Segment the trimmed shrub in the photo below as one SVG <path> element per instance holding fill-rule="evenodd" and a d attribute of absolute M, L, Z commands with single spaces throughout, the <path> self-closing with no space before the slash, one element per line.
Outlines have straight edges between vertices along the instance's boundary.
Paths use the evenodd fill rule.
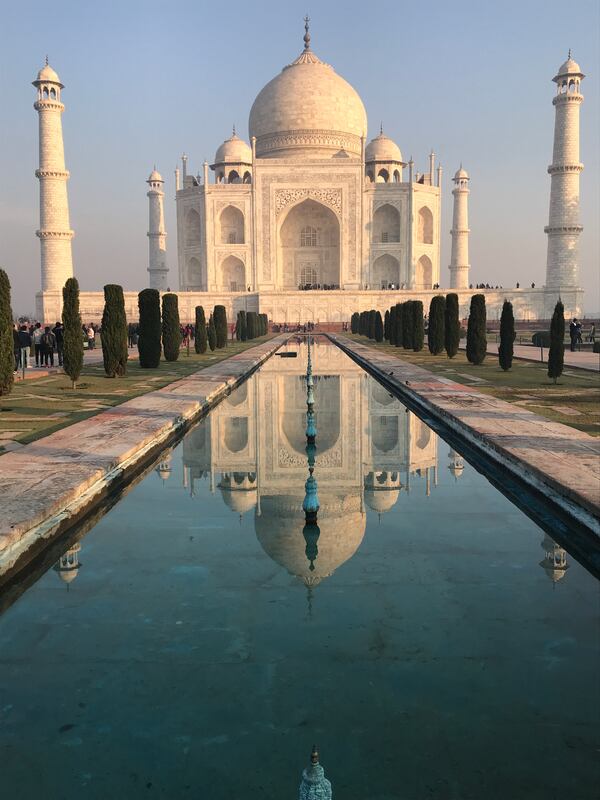
<path fill-rule="evenodd" d="M 247 322 L 247 313 L 243 310 L 239 312 L 240 322 L 240 333 L 241 341 L 247 341 L 248 337 Z"/>
<path fill-rule="evenodd" d="M 247 312 L 246 317 L 247 336 L 247 340 L 252 340 L 256 338 L 258 334 L 258 330 L 257 313 L 253 311 Z"/>
<path fill-rule="evenodd" d="M 432 297 L 429 308 L 428 341 L 428 348 L 431 354 L 436 355 L 442 352 L 444 348 L 445 336 L 445 315 L 446 299 L 442 294 Z"/>
<path fill-rule="evenodd" d="M 359 335 L 366 336 L 368 335 L 368 313 L 370 313 L 366 311 L 362 311 L 360 315 Z"/>
<path fill-rule="evenodd" d="M 533 333 L 532 338 L 532 342 L 534 346 L 541 347 L 550 347 L 550 331 L 539 331 Z"/>
<path fill-rule="evenodd" d="M 414 324 L 413 301 L 406 301 L 403 305 L 402 313 L 403 325 L 402 345 L 404 349 L 408 349 L 412 350 L 413 348 Z"/>
<path fill-rule="evenodd" d="M 395 326 L 394 343 L 396 347 L 401 347 L 403 343 L 403 303 L 395 305 Z"/>
<path fill-rule="evenodd" d="M 367 334 L 370 339 L 375 340 L 376 310 L 371 309 L 368 313 L 369 313 L 368 326 L 368 330 Z"/>
<path fill-rule="evenodd" d="M 461 329 L 459 317 L 459 302 L 457 293 L 450 293 L 446 295 L 445 303 L 444 322 L 444 346 L 449 359 L 453 358 L 457 354 L 459 347 L 461 335 Z"/>
<path fill-rule="evenodd" d="M 550 331 L 550 342 L 548 358 L 548 377 L 552 378 L 555 384 L 558 378 L 562 375 L 564 362 L 564 338 L 565 332 L 564 307 L 560 299 L 556 304 L 551 322 Z"/>
<path fill-rule="evenodd" d="M 396 330 L 396 307 L 394 304 L 389 311 L 389 333 L 388 340 L 391 346 L 395 344 Z"/>
<path fill-rule="evenodd" d="M 359 332 L 360 315 L 356 312 L 354 312 L 351 317 L 351 323 L 350 325 L 352 334 L 355 334 Z"/>
<path fill-rule="evenodd" d="M 416 352 L 422 351 L 424 344 L 424 325 L 423 304 L 421 300 L 413 301 L 413 350 Z"/>
<path fill-rule="evenodd" d="M 10 282 L 7 273 L 0 268 L 0 396 L 9 394 L 12 388 L 14 380 L 15 357 L 14 352 L 13 321 L 11 303 L 11 291 Z"/>
<path fill-rule="evenodd" d="M 593 343 L 593 353 L 598 354 L 596 353 L 600 353 L 600 341 Z"/>
<path fill-rule="evenodd" d="M 261 336 L 264 336 L 268 334 L 268 316 L 266 313 L 262 313 L 261 315 L 260 313 L 261 325 Z"/>
<path fill-rule="evenodd" d="M 498 352 L 500 366 L 504 371 L 508 371 L 512 367 L 513 351 L 513 346 L 516 334 L 515 331 L 514 316 L 512 303 L 505 300 L 503 304 L 500 323 L 500 342 Z"/>
<path fill-rule="evenodd" d="M 207 329 L 204 309 L 203 306 L 196 306 L 195 311 L 195 352 L 199 354 L 205 353 L 207 349 Z"/>
<path fill-rule="evenodd" d="M 177 295 L 173 293 L 168 293 L 163 295 L 162 300 L 162 338 L 164 357 L 166 361 L 173 362 L 178 360 L 181 342 L 181 334 Z"/>
<path fill-rule="evenodd" d="M 468 361 L 474 365 L 478 365 L 484 362 L 487 348 L 486 329 L 486 315 L 485 296 L 481 294 L 472 295 L 467 330 L 467 338 L 466 353 Z"/>
<path fill-rule="evenodd" d="M 126 374 L 128 351 L 127 345 L 128 339 L 128 332 L 124 301 L 123 288 L 119 285 L 109 284 L 104 286 L 105 304 L 101 324 L 101 339 L 103 360 L 105 372 L 108 377 L 122 376 Z"/>
<path fill-rule="evenodd" d="M 390 338 L 390 313 L 387 309 L 384 316 L 383 331 L 383 338 L 388 342 Z"/>
<path fill-rule="evenodd" d="M 227 340 L 228 334 L 226 310 L 225 306 L 221 305 L 216 305 L 213 311 L 213 315 L 217 337 L 217 348 L 222 348 L 227 346 Z"/>
<path fill-rule="evenodd" d="M 380 311 L 375 311 L 375 341 L 379 343 L 383 341 L 384 335 L 384 328 L 382 319 Z"/>
<path fill-rule="evenodd" d="M 211 351 L 215 350 L 217 343 L 217 336 L 214 321 L 212 313 L 209 320 L 207 336 L 208 338 L 208 344 Z"/>
<path fill-rule="evenodd" d="M 63 367 L 65 372 L 70 378 L 72 382 L 72 388 L 75 389 L 77 381 L 82 371 L 84 354 L 81 317 L 79 311 L 79 286 L 76 278 L 68 278 L 63 289 L 63 300 L 62 321 L 64 329 L 63 336 Z"/>
<path fill-rule="evenodd" d="M 140 367 L 145 368 L 157 368 L 160 362 L 161 348 L 161 326 L 160 295 L 157 289 L 144 289 L 138 295 L 139 323 L 138 347 Z"/>

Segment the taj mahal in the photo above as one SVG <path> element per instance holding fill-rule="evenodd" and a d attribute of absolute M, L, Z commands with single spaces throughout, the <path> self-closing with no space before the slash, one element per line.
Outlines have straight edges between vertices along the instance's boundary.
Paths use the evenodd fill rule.
<path fill-rule="evenodd" d="M 265 312 L 272 323 L 342 323 L 355 311 L 386 308 L 405 299 L 422 299 L 426 309 L 432 296 L 447 287 L 458 293 L 461 313 L 466 316 L 472 291 L 469 275 L 469 174 L 461 164 L 452 177 L 453 210 L 450 265 L 441 265 L 441 242 L 449 225 L 441 219 L 442 169 L 432 151 L 419 167 L 382 128 L 369 141 L 366 110 L 356 90 L 313 52 L 307 17 L 302 52 L 261 90 L 250 108 L 248 143 L 234 131 L 217 149 L 212 165 L 205 161 L 201 174 L 190 174 L 187 155 L 175 171 L 177 271 L 172 249 L 168 251 L 164 215 L 164 179 L 155 167 L 146 181 L 149 210 L 148 276 L 139 275 L 141 288 L 178 291 L 181 321 L 193 321 L 195 305 L 224 304 L 231 320 L 239 310 Z M 579 114 L 583 73 L 570 54 L 556 73 L 554 151 L 549 169 L 551 187 L 545 286 L 485 290 L 489 317 L 498 318 L 504 299 L 512 300 L 517 320 L 548 319 L 559 296 L 568 315 L 581 315 L 583 295 L 579 281 L 578 238 L 583 228 L 579 225 Z M 35 79 L 40 143 L 40 229 L 42 284 L 36 299 L 36 316 L 47 321 L 60 318 L 63 283 L 73 274 L 66 168 L 62 137 L 63 85 L 54 69 L 47 63 Z M 82 288 L 81 311 L 84 320 L 99 320 L 103 307 L 103 293 Z M 137 292 L 125 292 L 128 318 L 137 319 Z"/>

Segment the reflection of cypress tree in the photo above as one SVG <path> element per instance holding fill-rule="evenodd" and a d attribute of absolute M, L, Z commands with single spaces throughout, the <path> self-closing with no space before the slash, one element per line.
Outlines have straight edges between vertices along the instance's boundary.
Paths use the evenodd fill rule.
<path fill-rule="evenodd" d="M 76 386 L 76 383 L 81 373 L 83 365 L 83 343 L 82 326 L 79 308 L 79 286 L 76 278 L 68 278 L 63 289 L 63 303 L 62 320 L 64 329 L 63 336 L 63 348 L 64 371 L 71 378 L 73 390 Z"/>
<path fill-rule="evenodd" d="M 500 325 L 500 343 L 498 353 L 500 366 L 505 371 L 509 370 L 512 366 L 513 352 L 513 345 L 516 335 L 515 330 L 513 308 L 512 303 L 505 300 L 503 304 Z"/>
<path fill-rule="evenodd" d="M 446 295 L 445 311 L 444 340 L 445 347 L 448 357 L 452 358 L 457 354 L 460 342 L 460 328 L 458 295 L 455 293 L 450 293 Z"/>
<path fill-rule="evenodd" d="M 196 353 L 201 354 L 205 353 L 207 349 L 207 335 L 205 314 L 203 306 L 196 306 L 195 311 L 195 349 Z"/>
<path fill-rule="evenodd" d="M 138 295 L 139 321 L 139 330 L 138 347 L 140 368 L 157 368 L 160 362 L 161 348 L 161 324 L 160 295 L 158 290 L 149 288 L 141 291 Z"/>
<path fill-rule="evenodd" d="M 168 293 L 163 295 L 162 300 L 162 336 L 164 357 L 166 361 L 173 362 L 178 360 L 181 342 L 181 335 L 177 295 L 173 293 Z"/>
<path fill-rule="evenodd" d="M 548 358 L 548 376 L 553 379 L 555 384 L 558 378 L 562 375 L 564 360 L 564 336 L 565 332 L 564 307 L 560 299 L 556 304 L 551 322 L 550 331 L 550 346 Z"/>
<path fill-rule="evenodd" d="M 413 350 L 416 352 L 422 351 L 424 344 L 424 326 L 423 305 L 422 301 L 416 300 L 418 301 L 413 301 Z"/>
<path fill-rule="evenodd" d="M 394 343 L 396 347 L 401 347 L 403 343 L 403 303 L 395 305 L 395 326 Z"/>
<path fill-rule="evenodd" d="M 9 394 L 13 386 L 15 362 L 13 335 L 13 321 L 11 303 L 11 291 L 10 282 L 7 273 L 0 268 L 0 396 Z"/>
<path fill-rule="evenodd" d="M 109 284 L 104 287 L 105 304 L 101 324 L 101 337 L 103 361 L 106 375 L 112 377 L 125 375 L 128 356 L 127 339 L 127 322 L 125 310 L 123 290 L 120 285 Z"/>
<path fill-rule="evenodd" d="M 444 348 L 445 307 L 446 303 L 445 297 L 441 295 L 436 295 L 431 300 L 429 310 L 428 339 L 428 347 L 430 352 L 434 355 L 441 353 Z"/>
<path fill-rule="evenodd" d="M 413 301 L 406 301 L 403 305 L 402 315 L 403 317 L 403 348 L 411 350 L 413 349 L 414 334 L 414 324 Z"/>
<path fill-rule="evenodd" d="M 481 294 L 472 295 L 471 301 L 467 332 L 467 342 L 466 353 L 468 361 L 474 365 L 478 365 L 484 362 L 487 348 L 486 331 L 486 317 L 485 296 Z"/>

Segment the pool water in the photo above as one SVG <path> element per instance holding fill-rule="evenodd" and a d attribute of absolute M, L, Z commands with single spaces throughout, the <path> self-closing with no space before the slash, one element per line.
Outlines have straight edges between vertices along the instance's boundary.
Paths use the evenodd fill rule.
<path fill-rule="evenodd" d="M 313 348 L 317 436 L 318 532 L 304 530 L 303 501 L 308 470 L 306 448 L 306 344 L 290 344 L 298 358 L 273 358 L 205 418 L 0 617 L 0 752 L 2 796 L 22 798 L 294 798 L 314 741 L 336 800 L 451 798 L 596 798 L 598 784 L 599 661 L 597 580 L 449 446 L 334 346 L 318 339 Z"/>

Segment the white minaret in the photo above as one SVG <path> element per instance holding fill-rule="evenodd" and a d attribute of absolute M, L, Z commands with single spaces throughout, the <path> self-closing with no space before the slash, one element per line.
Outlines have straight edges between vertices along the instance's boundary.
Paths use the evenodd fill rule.
<path fill-rule="evenodd" d="M 455 174 L 453 180 L 455 187 L 452 192 L 454 197 L 453 216 L 453 226 L 450 232 L 452 237 L 450 272 L 450 289 L 466 289 L 469 285 L 469 239 L 468 214 L 469 178 L 468 174 L 461 165 Z"/>
<path fill-rule="evenodd" d="M 149 201 L 149 229 L 148 233 L 149 241 L 149 264 L 148 268 L 150 288 L 158 289 L 163 291 L 167 289 L 168 271 L 166 259 L 166 233 L 164 221 L 164 210 L 163 205 L 164 197 L 163 186 L 164 182 L 160 174 L 154 168 L 147 181 L 150 188 L 147 194 Z"/>
<path fill-rule="evenodd" d="M 62 85 L 57 74 L 49 65 L 46 58 L 46 64 L 39 72 L 33 84 L 37 89 L 37 99 L 34 105 L 39 117 L 39 168 L 35 173 L 40 182 L 40 228 L 36 233 L 41 243 L 41 255 L 42 291 L 61 291 L 68 278 L 73 277 L 71 241 L 75 233 L 70 229 L 67 187 L 68 173 L 65 166 L 61 116 L 65 108 L 60 100 Z"/>
<path fill-rule="evenodd" d="M 555 116 L 553 159 L 548 171 L 551 176 L 549 223 L 544 229 L 548 236 L 546 287 L 554 289 L 579 287 L 578 252 L 578 238 L 583 228 L 579 223 L 579 176 L 584 167 L 579 160 L 579 109 L 584 97 L 580 92 L 581 81 L 584 77 L 578 64 L 572 59 L 570 50 L 568 59 L 560 68 L 553 80 L 557 85 L 557 94 L 554 98 Z"/>

